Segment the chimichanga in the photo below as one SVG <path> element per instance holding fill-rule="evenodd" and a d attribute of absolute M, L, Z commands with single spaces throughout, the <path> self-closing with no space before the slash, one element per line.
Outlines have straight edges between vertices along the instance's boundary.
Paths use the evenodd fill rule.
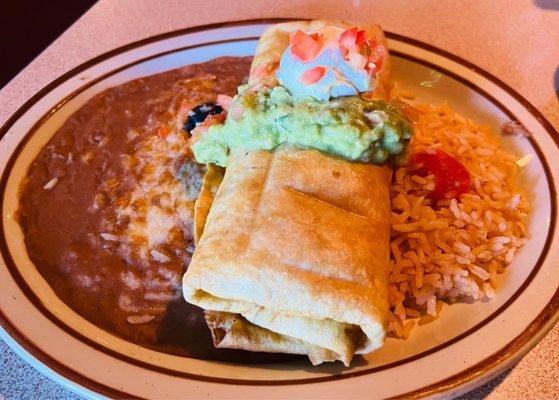
<path fill-rule="evenodd" d="M 388 168 L 336 159 L 313 150 L 283 146 L 272 153 L 235 151 L 230 155 L 224 179 L 220 186 L 208 216 L 204 230 L 183 281 L 184 299 L 207 310 L 239 314 L 247 321 L 268 331 L 261 331 L 258 335 L 277 338 L 279 333 L 285 339 L 267 341 L 229 338 L 226 326 L 218 326 L 225 334 L 218 338 L 214 331 L 217 346 L 260 351 L 283 351 L 310 354 L 313 363 L 338 359 L 348 365 L 354 353 L 368 353 L 382 345 L 388 305 L 387 292 L 387 276 L 389 252 L 389 186 L 390 172 Z"/>
<path fill-rule="evenodd" d="M 404 152 L 412 130 L 397 107 L 388 102 L 390 66 L 384 36 L 377 25 L 359 26 L 337 21 L 310 21 L 279 24 L 266 31 L 260 40 L 252 66 L 249 82 L 232 101 L 224 124 L 202 126 L 194 131 L 191 142 L 197 161 L 226 167 L 223 179 L 210 168 L 197 204 L 196 235 L 199 241 L 182 283 L 185 300 L 206 309 L 206 319 L 216 347 L 308 355 L 313 364 L 337 360 L 349 365 L 354 354 L 366 354 L 382 346 L 388 315 L 389 219 L 389 189 L 391 170 L 386 161 Z"/>

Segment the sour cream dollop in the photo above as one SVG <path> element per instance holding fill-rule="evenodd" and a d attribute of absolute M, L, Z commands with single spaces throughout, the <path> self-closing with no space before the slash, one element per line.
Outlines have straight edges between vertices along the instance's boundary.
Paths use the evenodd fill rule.
<path fill-rule="evenodd" d="M 344 29 L 336 26 L 329 26 L 319 31 L 306 33 L 299 30 L 290 35 L 290 43 L 282 55 L 277 73 L 278 82 L 289 90 L 294 97 L 305 97 L 310 96 L 321 101 L 326 101 L 332 98 L 354 95 L 374 90 L 378 74 L 382 68 L 382 64 L 387 54 L 385 47 L 374 39 L 366 37 L 366 32 L 357 28 Z"/>

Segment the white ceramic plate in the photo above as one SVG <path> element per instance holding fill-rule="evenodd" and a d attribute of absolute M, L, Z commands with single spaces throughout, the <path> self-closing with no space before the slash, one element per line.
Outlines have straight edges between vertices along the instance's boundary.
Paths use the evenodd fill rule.
<path fill-rule="evenodd" d="M 1 184 L 2 218 L 0 241 L 3 263 L 0 272 L 0 321 L 4 329 L 1 336 L 21 354 L 53 377 L 85 395 L 103 394 L 112 397 L 141 397 L 154 398 L 201 397 L 284 398 L 303 397 L 384 398 L 396 396 L 414 397 L 437 396 L 451 397 L 483 383 L 516 361 L 542 338 L 559 318 L 559 240 L 553 234 L 557 227 L 557 190 L 559 179 L 559 136 L 541 114 L 515 91 L 484 71 L 450 54 L 411 39 L 387 33 L 394 66 L 394 78 L 403 88 L 416 92 L 418 102 L 447 102 L 459 112 L 481 123 L 490 124 L 497 133 L 502 123 L 511 120 L 520 122 L 532 133 L 532 137 L 509 137 L 504 144 L 520 155 L 532 154 L 533 159 L 525 169 L 523 178 L 532 193 L 533 212 L 529 224 L 530 239 L 503 276 L 498 295 L 490 302 L 447 306 L 438 321 L 415 329 L 408 341 L 389 339 L 384 348 L 348 369 L 330 365 L 313 368 L 306 362 L 289 362 L 271 365 L 237 365 L 183 358 L 146 349 L 118 338 L 95 326 L 76 314 L 58 298 L 27 257 L 21 230 L 13 218 L 17 205 L 17 188 L 34 156 L 68 117 L 96 93 L 135 78 L 226 55 L 249 55 L 253 53 L 257 38 L 273 20 L 219 24 L 173 32 L 128 45 L 98 57 L 69 72 L 44 88 L 18 110 L 1 129 L 0 165 L 3 172 Z M 440 74 L 440 80 L 432 87 L 419 85 Z"/>

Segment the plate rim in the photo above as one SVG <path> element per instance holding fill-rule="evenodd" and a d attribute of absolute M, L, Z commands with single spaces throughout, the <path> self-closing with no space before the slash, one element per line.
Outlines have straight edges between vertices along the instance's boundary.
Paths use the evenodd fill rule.
<path fill-rule="evenodd" d="M 559 287 L 545 307 L 524 331 L 492 355 L 455 375 L 417 390 L 400 395 L 413 398 L 422 397 L 462 387 L 472 380 L 503 369 L 517 358 L 529 351 L 554 325 L 559 319 Z M 29 99 L 12 114 L 0 128 L 0 140 L 15 123 L 34 105 L 59 85 L 87 69 L 114 56 L 139 47 L 166 39 L 195 32 L 236 26 L 268 24 L 295 20 L 292 18 L 266 18 L 205 24 L 163 33 L 124 45 L 99 55 L 71 69 L 45 86 Z M 35 358 L 56 372 L 78 384 L 109 396 L 130 397 L 130 393 L 125 393 L 84 376 L 61 363 L 29 341 L 9 320 L 0 309 L 0 324 L 12 338 Z M 475 72 L 498 86 L 521 104 L 523 108 L 536 118 L 549 135 L 554 143 L 559 147 L 559 134 L 547 119 L 525 98 L 498 78 L 472 63 L 446 51 L 413 38 L 385 31 L 387 37 L 418 47 L 449 59 Z M 393 51 L 392 53 L 436 69 L 443 69 L 445 73 L 479 92 L 514 120 L 514 115 L 495 98 L 476 85 L 454 73 L 432 63 Z M 76 90 L 61 100 L 44 115 L 36 121 L 26 135 L 43 122 L 45 115 L 55 112 L 74 96 Z M 556 225 L 553 217 L 549 233 L 544 246 L 544 255 L 549 249 Z M 552 216 L 556 217 L 555 208 L 556 188 L 548 178 L 552 207 Z M 165 54 L 178 51 L 174 50 L 154 55 L 120 67 L 110 73 Z M 549 167 L 537 144 L 531 143 L 538 155 L 548 176 Z M 104 74 L 78 88 L 80 92 L 104 78 Z M 295 383 L 317 383 L 325 380 L 318 378 L 308 382 L 298 379 Z M 7 166 L 18 151 L 17 147 L 10 155 Z M 9 174 L 9 167 L 3 171 L 2 182 Z M 187 379 L 207 381 L 196 375 Z M 265 380 L 252 384 L 266 386 Z M 2 242 L 2 258 L 7 250 Z M 26 142 L 23 137 L 16 147 Z M 537 267 L 526 281 L 533 275 L 537 275 Z M 211 41 L 198 46 L 211 45 Z M 545 259 L 545 255 L 537 264 L 541 264 Z M 360 375 L 373 372 L 365 370 Z M 226 383 L 223 379 L 216 379 L 221 383 Z M 276 385 L 286 384 L 278 380 Z M 244 384 L 238 381 L 228 383 Z M 348 374 L 347 379 L 356 374 Z M 15 281 L 19 280 L 11 274 Z M 217 380 L 210 378 L 213 383 Z"/>
<path fill-rule="evenodd" d="M 82 343 L 107 355 L 135 366 L 176 377 L 198 381 L 249 386 L 275 386 L 297 384 L 310 384 L 340 380 L 376 373 L 407 364 L 436 353 L 470 336 L 497 318 L 522 295 L 525 290 L 536 277 L 545 260 L 553 238 L 554 229 L 549 230 L 541 253 L 529 274 L 519 287 L 500 307 L 474 326 L 446 341 L 421 352 L 393 362 L 352 372 L 351 374 L 330 375 L 313 378 L 261 380 L 247 379 L 234 379 L 204 375 L 172 369 L 140 360 L 100 344 L 78 331 L 48 309 L 27 282 L 21 273 L 9 247 L 4 230 L 4 224 L 0 224 L 0 251 L 12 277 L 26 296 L 43 315 L 59 328 Z M 20 155 L 39 127 L 47 121 L 57 110 L 92 86 L 124 70 L 147 61 L 185 50 L 225 43 L 235 43 L 258 40 L 257 36 L 212 41 L 172 49 L 141 58 L 102 74 L 74 90 L 53 106 L 38 119 L 25 134 L 9 157 L 0 180 L 0 207 L 2 209 L 8 181 Z M 467 86 L 497 107 L 511 120 L 517 120 L 516 116 L 504 105 L 480 87 L 457 74 L 432 62 L 395 50 L 390 50 L 393 55 L 434 69 Z M 555 189 L 552 183 L 551 169 L 538 143 L 531 138 L 527 138 L 531 147 L 542 164 L 548 185 L 550 198 L 555 197 Z M 554 202 L 551 207 L 552 228 L 556 227 L 557 215 L 557 208 Z M 391 37 L 392 33 L 388 32 L 387 36 Z"/>

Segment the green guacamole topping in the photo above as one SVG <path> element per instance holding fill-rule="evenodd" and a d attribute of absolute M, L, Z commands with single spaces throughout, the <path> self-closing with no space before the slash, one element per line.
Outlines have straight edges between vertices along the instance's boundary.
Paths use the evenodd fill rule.
<path fill-rule="evenodd" d="M 229 150 L 233 148 L 241 148 L 248 151 L 259 150 L 272 150 L 283 143 L 287 143 L 315 149 L 350 160 L 378 164 L 386 163 L 390 159 L 397 163 L 405 153 L 412 134 L 412 127 L 395 104 L 379 100 L 369 101 L 357 96 L 341 97 L 324 103 L 311 98 L 296 99 L 282 86 L 262 89 L 256 92 L 245 86 L 241 86 L 238 93 L 232 100 L 225 124 L 212 126 L 195 140 L 192 147 L 196 160 L 201 163 L 212 163 L 222 166 L 226 165 Z"/>

